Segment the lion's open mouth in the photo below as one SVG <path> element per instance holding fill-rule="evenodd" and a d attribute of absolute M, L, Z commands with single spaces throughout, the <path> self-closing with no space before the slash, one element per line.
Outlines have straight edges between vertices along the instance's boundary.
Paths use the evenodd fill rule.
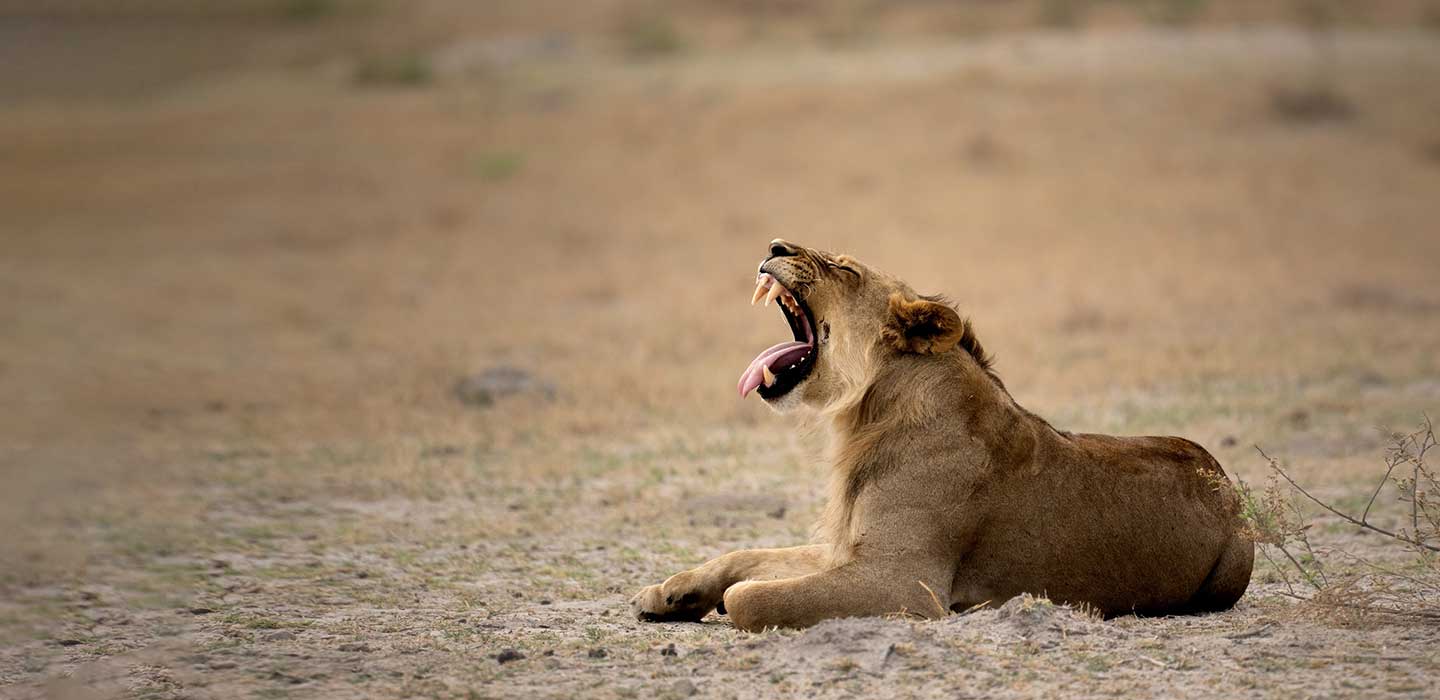
<path fill-rule="evenodd" d="M 783 396 L 800 383 L 813 368 L 818 352 L 811 313 L 802 299 L 796 296 L 768 273 L 760 273 L 751 304 L 753 305 L 763 298 L 766 306 L 778 299 L 780 308 L 796 340 L 780 343 L 760 353 L 741 375 L 737 388 L 742 399 L 756 388 L 762 399 L 768 400 Z"/>

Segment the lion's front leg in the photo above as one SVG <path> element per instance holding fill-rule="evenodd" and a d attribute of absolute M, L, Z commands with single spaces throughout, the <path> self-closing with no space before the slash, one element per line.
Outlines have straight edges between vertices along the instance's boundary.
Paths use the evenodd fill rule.
<path fill-rule="evenodd" d="M 940 560 L 886 558 L 852 561 L 842 566 L 804 576 L 770 581 L 747 581 L 731 587 L 723 597 L 735 627 L 748 631 L 758 631 L 771 627 L 803 628 L 825 619 L 893 614 L 906 614 L 932 618 L 946 616 L 953 569 Z"/>
<path fill-rule="evenodd" d="M 724 592 L 737 582 L 748 580 L 775 580 L 814 573 L 824 569 L 830 557 L 829 545 L 809 545 L 782 549 L 760 549 L 736 551 L 712 560 L 699 567 L 676 574 L 661 584 L 646 587 L 631 599 L 631 608 L 640 621 L 698 621 L 722 603 Z"/>

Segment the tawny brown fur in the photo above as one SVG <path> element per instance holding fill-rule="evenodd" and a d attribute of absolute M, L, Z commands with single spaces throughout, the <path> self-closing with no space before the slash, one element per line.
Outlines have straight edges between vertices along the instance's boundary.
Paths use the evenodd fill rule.
<path fill-rule="evenodd" d="M 939 298 L 919 296 L 903 282 L 851 259 L 776 241 L 763 268 L 809 305 L 816 323 L 825 329 L 814 369 L 793 391 L 769 403 L 778 410 L 810 409 L 831 435 L 829 504 L 817 529 L 818 545 L 734 552 L 638 592 L 631 605 L 641 620 L 697 620 L 718 607 L 742 630 L 807 626 L 827 618 L 902 613 L 932 617 L 1029 592 L 1061 602 L 1088 605 L 1107 615 L 1188 613 L 1228 609 L 1249 586 L 1254 544 L 1237 532 L 1237 503 L 1223 483 L 1224 471 L 1201 446 L 1176 437 L 1121 437 L 1064 433 L 1018 405 L 1000 383 L 970 324 Z"/>

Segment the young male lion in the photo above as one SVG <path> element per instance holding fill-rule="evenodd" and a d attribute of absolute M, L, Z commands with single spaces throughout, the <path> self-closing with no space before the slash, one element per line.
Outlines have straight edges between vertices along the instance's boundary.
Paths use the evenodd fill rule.
<path fill-rule="evenodd" d="M 796 338 L 763 351 L 739 378 L 741 397 L 753 391 L 781 413 L 804 405 L 818 412 L 832 433 L 830 501 L 820 526 L 820 545 L 732 552 L 640 591 L 630 602 L 640 621 L 699 620 L 716 607 L 743 630 L 808 626 L 827 618 L 903 613 L 936 616 L 1028 592 L 1061 602 L 1091 606 L 1106 615 L 1191 613 L 1227 609 L 1247 589 L 1253 562 L 1253 543 L 1237 532 L 1237 505 L 1218 463 L 1198 444 L 1176 437 L 1118 437 L 1060 432 L 1016 403 L 995 374 L 969 323 L 943 302 L 918 295 L 902 281 L 850 259 L 776 239 L 760 267 L 754 300 L 777 301 Z"/>

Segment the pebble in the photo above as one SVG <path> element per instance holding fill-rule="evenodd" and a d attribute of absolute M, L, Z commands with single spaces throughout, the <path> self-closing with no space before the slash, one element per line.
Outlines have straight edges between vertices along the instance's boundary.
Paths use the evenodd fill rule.
<path fill-rule="evenodd" d="M 457 399 L 465 405 L 477 407 L 487 407 L 504 397 L 522 394 L 530 394 L 538 396 L 548 401 L 556 397 L 556 387 L 551 383 L 540 379 L 526 370 L 509 366 L 496 366 L 474 375 L 460 378 L 455 384 L 452 391 Z"/>

